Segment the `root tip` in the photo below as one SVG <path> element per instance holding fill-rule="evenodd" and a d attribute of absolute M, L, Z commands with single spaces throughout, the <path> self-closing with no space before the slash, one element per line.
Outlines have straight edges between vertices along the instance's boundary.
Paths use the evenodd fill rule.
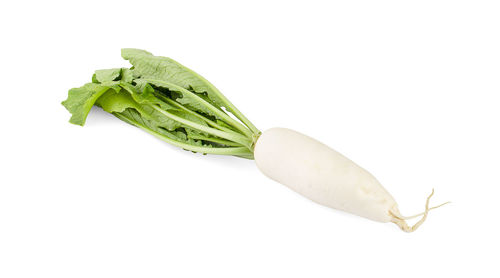
<path fill-rule="evenodd" d="M 430 210 L 437 208 L 451 202 L 447 202 L 435 207 L 429 208 L 429 203 L 430 199 L 434 194 L 434 189 L 433 187 L 431 194 L 427 197 L 425 206 L 425 210 L 423 213 L 409 217 L 405 217 L 401 215 L 400 215 L 399 211 L 396 210 L 395 212 L 391 211 L 390 212 L 393 217 L 391 221 L 400 227 L 400 229 L 406 232 L 414 232 L 426 219 Z M 422 215 L 424 216 L 416 223 L 412 226 L 409 226 L 405 220 L 409 219 L 414 217 Z"/>

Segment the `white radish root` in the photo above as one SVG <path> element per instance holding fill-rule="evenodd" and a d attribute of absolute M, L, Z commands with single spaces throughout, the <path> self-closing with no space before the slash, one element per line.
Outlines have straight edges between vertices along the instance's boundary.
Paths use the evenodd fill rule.
<path fill-rule="evenodd" d="M 380 222 L 393 222 L 406 232 L 414 232 L 426 219 L 429 211 L 443 205 L 429 208 L 429 201 L 434 192 L 427 198 L 425 210 L 423 213 L 407 217 L 402 216 L 394 199 L 382 185 L 368 172 L 341 154 L 312 138 L 292 130 L 283 128 L 273 128 L 264 132 L 257 140 L 254 151 L 254 155 L 257 166 L 264 174 L 274 180 L 287 186 L 293 190 L 317 203 L 333 208 L 338 209 Z M 415 225 L 409 226 L 405 220 L 416 217 L 424 215 Z"/>

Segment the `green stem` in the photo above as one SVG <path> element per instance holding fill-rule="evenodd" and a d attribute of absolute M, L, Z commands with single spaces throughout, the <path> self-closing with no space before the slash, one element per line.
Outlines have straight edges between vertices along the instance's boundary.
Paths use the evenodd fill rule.
<path fill-rule="evenodd" d="M 162 95 L 159 95 L 158 98 L 166 103 L 176 107 L 200 119 L 206 122 L 211 126 L 217 129 L 228 132 L 234 132 L 234 131 L 228 128 L 222 126 L 211 120 L 206 118 L 191 110 L 187 108 L 181 104 L 166 97 Z"/>
<path fill-rule="evenodd" d="M 254 135 L 258 135 L 261 133 L 234 105 L 221 93 L 219 93 L 220 98 L 224 101 L 226 105 L 226 109 L 230 112 L 242 122 L 251 130 Z"/>
<path fill-rule="evenodd" d="M 195 72 L 188 68 L 185 68 L 187 71 L 196 76 L 204 82 L 211 90 L 225 105 L 226 109 L 239 119 L 242 122 L 251 130 L 254 136 L 257 136 L 261 134 L 261 133 L 243 114 L 224 96 L 216 87 L 203 77 L 199 75 Z"/>
<path fill-rule="evenodd" d="M 236 155 L 235 156 L 242 158 L 253 160 L 254 160 L 254 156 L 253 153 L 249 153 L 251 154 Z"/>
<path fill-rule="evenodd" d="M 122 120 L 128 123 L 138 127 L 160 139 L 168 143 L 173 145 L 190 151 L 209 154 L 226 155 L 233 155 L 247 158 L 253 155 L 246 147 L 227 147 L 227 148 L 195 146 L 177 141 L 156 132 L 152 130 L 147 127 L 136 122 L 130 120 L 126 117 L 117 113 L 112 113 L 117 117 Z"/>
<path fill-rule="evenodd" d="M 252 132 L 257 135 L 259 132 L 243 115 L 232 103 L 219 92 L 217 91 L 223 101 L 227 104 L 226 108 L 230 109 L 231 113 L 235 114 L 235 116 L 247 125 L 253 131 L 251 132 L 243 125 L 235 120 L 218 108 L 214 106 L 200 97 L 194 93 L 184 88 L 171 83 L 160 80 L 150 79 L 143 79 L 147 82 L 154 84 L 164 84 L 168 89 L 169 87 L 182 92 L 184 94 L 186 94 L 195 99 L 217 116 L 232 126 L 244 133 L 247 137 L 252 138 Z M 215 91 L 216 90 L 214 86 Z"/>
<path fill-rule="evenodd" d="M 248 138 L 242 135 L 235 132 L 227 132 L 216 129 L 196 123 L 190 121 L 163 110 L 159 107 L 155 105 L 151 105 L 154 109 L 162 114 L 167 117 L 173 120 L 183 124 L 197 130 L 211 134 L 231 141 L 239 143 L 247 148 L 251 149 L 252 145 L 252 141 Z"/>
<path fill-rule="evenodd" d="M 192 139 L 199 140 L 208 141 L 212 142 L 229 146 L 243 146 L 238 143 L 218 138 L 215 138 L 198 135 L 189 135 L 188 137 Z"/>

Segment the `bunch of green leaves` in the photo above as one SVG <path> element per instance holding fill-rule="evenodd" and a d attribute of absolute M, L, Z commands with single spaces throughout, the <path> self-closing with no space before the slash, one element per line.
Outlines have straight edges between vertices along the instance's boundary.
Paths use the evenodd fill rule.
<path fill-rule="evenodd" d="M 132 64 L 132 68 L 117 68 L 101 70 L 97 70 L 92 77 L 92 82 L 86 84 L 81 87 L 69 90 L 68 98 L 62 103 L 72 115 L 70 122 L 79 125 L 83 125 L 92 106 L 96 105 L 126 122 L 140 128 L 153 135 L 169 143 L 187 150 L 195 152 L 226 155 L 232 155 L 252 159 L 254 143 L 260 132 L 237 108 L 208 81 L 194 72 L 169 58 L 156 56 L 146 51 L 137 49 L 122 49 L 122 57 Z"/>

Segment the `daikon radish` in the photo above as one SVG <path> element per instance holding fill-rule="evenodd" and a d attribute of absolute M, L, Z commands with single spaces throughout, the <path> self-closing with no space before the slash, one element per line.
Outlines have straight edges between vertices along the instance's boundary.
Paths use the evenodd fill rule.
<path fill-rule="evenodd" d="M 62 103 L 72 115 L 70 122 L 79 125 L 83 125 L 92 106 L 96 105 L 120 119 L 141 129 L 171 144 L 189 151 L 207 154 L 230 155 L 255 160 L 258 167 L 264 174 L 319 204 L 351 213 L 380 222 L 395 222 L 403 231 L 412 232 L 424 222 L 428 214 L 430 194 L 427 200 L 424 213 L 408 217 L 402 216 L 394 199 L 371 174 L 331 148 L 311 138 L 292 130 L 281 128 L 274 128 L 262 133 L 219 91 L 204 78 L 170 58 L 155 56 L 146 51 L 137 49 L 122 49 L 122 57 L 132 64 L 132 68 L 115 68 L 95 71 L 91 82 L 69 91 L 67 100 Z M 405 220 L 423 215 L 422 219 L 412 226 L 408 225 Z"/>
<path fill-rule="evenodd" d="M 316 140 L 293 130 L 282 128 L 273 128 L 264 132 L 257 141 L 254 151 L 255 162 L 260 170 L 267 176 L 315 202 L 328 207 L 341 210 L 380 222 L 394 222 L 403 230 L 409 232 L 414 231 L 425 219 L 429 210 L 429 199 L 432 195 L 428 198 L 423 218 L 412 227 L 408 226 L 404 220 L 408 219 L 400 215 L 397 203 L 385 188 L 367 171 L 336 151 Z"/>

